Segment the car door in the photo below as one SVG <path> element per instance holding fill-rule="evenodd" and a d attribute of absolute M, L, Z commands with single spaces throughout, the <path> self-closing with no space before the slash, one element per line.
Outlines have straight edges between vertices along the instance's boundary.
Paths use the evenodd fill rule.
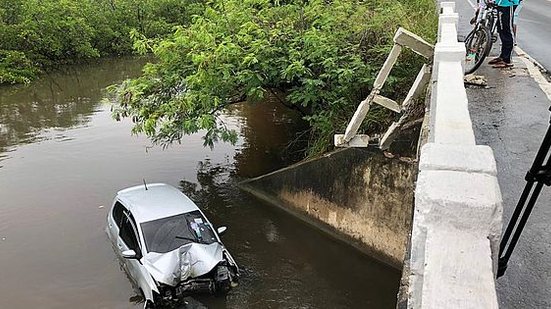
<path fill-rule="evenodd" d="M 120 228 L 117 246 L 120 252 L 128 250 L 135 250 L 137 258 L 135 259 L 123 258 L 123 263 L 126 270 L 129 274 L 134 283 L 139 286 L 139 284 L 141 273 L 139 269 L 141 264 L 140 264 L 139 260 L 142 256 L 142 252 L 140 247 L 134 225 L 130 217 L 128 212 L 125 212 L 123 218 Z"/>
<path fill-rule="evenodd" d="M 136 253 L 136 259 L 123 258 L 126 270 L 134 282 L 135 285 L 140 288 L 147 298 L 153 299 L 153 295 L 152 292 L 159 292 L 151 276 L 144 266 L 143 266 L 141 261 L 143 253 L 136 224 L 130 212 L 125 212 L 118 239 L 119 243 L 118 245 L 120 252 L 127 250 L 134 250 Z"/>

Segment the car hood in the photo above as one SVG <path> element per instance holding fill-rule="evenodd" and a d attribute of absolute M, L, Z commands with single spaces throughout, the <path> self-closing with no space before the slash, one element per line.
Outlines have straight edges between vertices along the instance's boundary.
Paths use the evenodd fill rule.
<path fill-rule="evenodd" d="M 151 252 L 146 254 L 143 259 L 143 265 L 156 281 L 172 286 L 176 286 L 180 282 L 190 278 L 194 278 L 205 274 L 211 271 L 219 262 L 223 260 L 223 254 L 224 248 L 218 241 L 210 244 L 190 243 L 182 246 L 172 251 L 165 253 L 161 253 Z"/>

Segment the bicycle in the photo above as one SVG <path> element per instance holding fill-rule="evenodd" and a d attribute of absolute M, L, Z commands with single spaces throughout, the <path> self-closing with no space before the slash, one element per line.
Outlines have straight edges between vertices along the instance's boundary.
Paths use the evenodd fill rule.
<path fill-rule="evenodd" d="M 497 35 L 496 35 L 498 16 L 497 5 L 489 0 L 484 0 L 484 7 L 479 8 L 474 18 L 473 18 L 475 26 L 465 39 L 466 52 L 465 69 L 465 74 L 472 74 L 478 69 L 488 55 L 492 47 L 493 43 L 497 41 Z"/>

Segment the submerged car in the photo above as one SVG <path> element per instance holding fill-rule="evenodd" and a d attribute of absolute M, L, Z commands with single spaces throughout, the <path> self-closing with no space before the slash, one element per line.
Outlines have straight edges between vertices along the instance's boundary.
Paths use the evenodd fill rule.
<path fill-rule="evenodd" d="M 135 286 L 142 293 L 145 300 L 145 309 L 180 301 L 183 297 L 197 293 L 224 294 L 237 285 L 239 274 L 238 265 L 222 243 L 219 236 L 225 232 L 226 227 L 222 226 L 215 230 L 203 213 L 192 200 L 174 187 L 164 184 L 145 184 L 118 191 L 107 219 L 107 233 L 123 267 Z"/>

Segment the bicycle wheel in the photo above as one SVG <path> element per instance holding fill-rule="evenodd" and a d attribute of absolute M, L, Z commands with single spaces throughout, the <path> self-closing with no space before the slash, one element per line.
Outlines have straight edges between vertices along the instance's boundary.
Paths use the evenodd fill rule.
<path fill-rule="evenodd" d="M 465 42 L 466 50 L 465 70 L 465 74 L 471 74 L 475 72 L 480 66 L 490 51 L 492 43 L 492 39 L 490 31 L 487 27 L 481 25 L 471 31 L 466 38 Z"/>

